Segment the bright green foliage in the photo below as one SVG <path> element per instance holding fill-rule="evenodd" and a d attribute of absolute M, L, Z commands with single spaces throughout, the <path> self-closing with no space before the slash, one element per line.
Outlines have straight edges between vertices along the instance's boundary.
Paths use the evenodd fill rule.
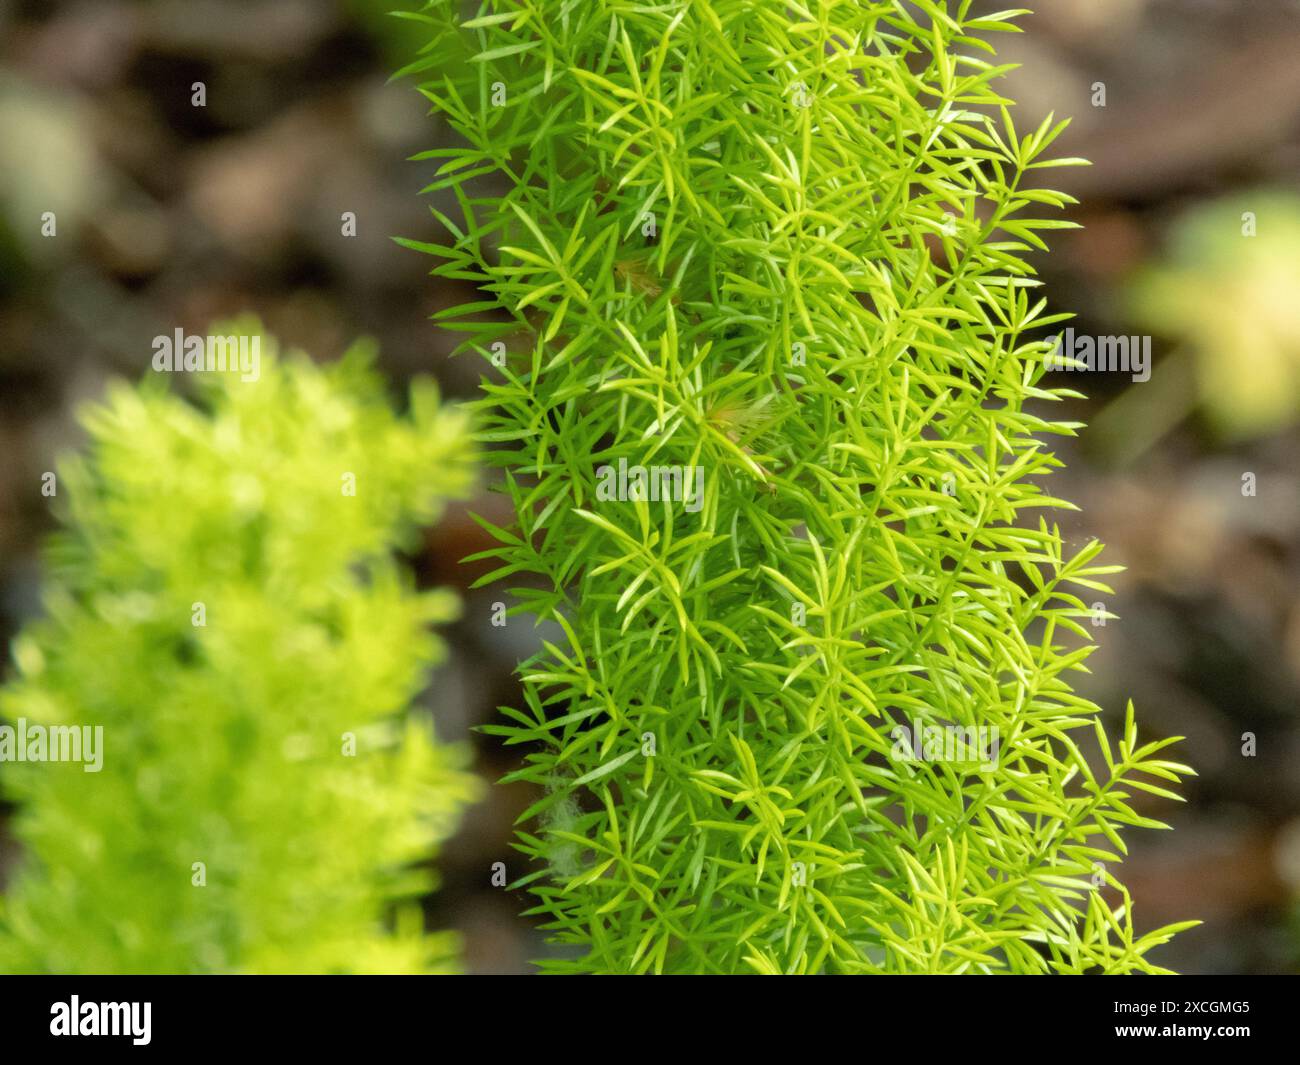
<path fill-rule="evenodd" d="M 44 619 L 32 625 L 14 645 L 20 675 L 2 695 L 6 722 L 103 726 L 103 763 L 98 773 L 71 762 L 4 763 L 0 775 L 8 796 L 20 802 L 15 829 L 28 854 L 0 914 L 0 970 L 75 973 L 198 972 L 421 972 L 453 966 L 455 945 L 443 934 L 425 936 L 415 896 L 431 886 L 426 862 L 476 788 L 459 751 L 438 745 L 410 708 L 442 646 L 427 627 L 454 614 L 455 602 L 447 593 L 417 594 L 390 552 L 469 485 L 470 457 L 463 415 L 441 408 L 429 384 L 413 389 L 410 418 L 395 417 L 362 347 L 324 370 L 303 357 L 280 362 L 264 337 L 259 380 L 205 373 L 200 407 L 175 397 L 157 374 L 137 387 L 119 386 L 85 417 L 90 450 L 61 467 L 57 499 L 64 526 L 50 545 Z M 345 494 L 344 474 L 355 474 L 355 494 Z"/>
<path fill-rule="evenodd" d="M 1300 303 L 1290 297 L 1300 283 L 1300 198 L 1291 192 L 1261 189 L 1198 207 L 1179 219 L 1172 231 L 1166 259 L 1142 270 L 1129 291 L 1134 314 L 1140 324 L 1181 342 L 1177 348 L 1190 354 L 1199 399 L 1211 425 L 1229 438 L 1240 439 L 1282 430 L 1300 421 L 1300 350 L 1294 339 L 1300 331 Z M 1246 218 L 1267 220 L 1248 237 L 1243 234 Z M 1136 416 L 1151 418 L 1145 409 Z"/>
<path fill-rule="evenodd" d="M 424 94 L 468 145 L 424 153 L 445 160 L 430 190 L 452 190 L 460 210 L 434 212 L 450 235 L 445 245 L 406 241 L 445 260 L 433 273 L 476 283 L 483 299 L 438 315 L 482 355 L 510 352 L 485 380 L 488 439 L 518 513 L 517 531 L 494 529 L 500 566 L 485 581 L 532 574 L 513 608 L 562 625 L 565 639 L 523 666 L 527 705 L 494 731 L 530 751 L 518 776 L 547 789 L 518 845 L 544 867 L 525 876 L 554 942 L 571 946 L 550 970 L 702 972 L 1124 972 L 1154 968 L 1143 955 L 1178 929 L 1135 936 L 1126 892 L 1110 871 L 1124 850 L 1120 826 L 1159 826 L 1129 803 L 1188 771 L 1137 740 L 1131 717 L 1116 748 L 1068 681 L 1089 653 L 1091 606 L 1070 589 L 1105 590 L 1096 542 L 1072 552 L 1036 509 L 1066 506 L 1037 483 L 1059 464 L 1038 436 L 1076 429 L 1029 411 L 1064 394 L 1040 385 L 1048 342 L 1030 332 L 1050 323 L 1024 255 L 1066 222 L 1033 217 L 1069 197 L 1027 186 L 1044 155 L 1064 124 L 1018 134 L 999 94 L 987 33 L 1012 30 L 1017 11 L 977 18 L 967 0 L 793 4 L 780 0 L 549 3 L 485 0 L 462 22 L 459 3 L 433 2 L 421 16 L 434 35 L 420 62 Z M 998 728 L 1002 752 L 998 768 L 894 759 L 894 726 L 912 722 Z M 599 468 L 620 463 L 704 468 L 703 504 L 607 498 Z M 1105 758 L 1089 765 L 1094 729 Z"/>

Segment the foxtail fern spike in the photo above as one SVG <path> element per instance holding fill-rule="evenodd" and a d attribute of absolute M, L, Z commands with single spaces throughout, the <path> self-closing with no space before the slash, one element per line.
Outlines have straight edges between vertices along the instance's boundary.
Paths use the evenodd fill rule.
<path fill-rule="evenodd" d="M 464 415 L 442 406 L 428 383 L 413 388 L 409 416 L 394 415 L 363 344 L 329 367 L 277 357 L 273 342 L 248 322 L 225 329 L 260 344 L 260 364 L 251 375 L 196 373 L 200 404 L 180 399 L 159 375 L 133 386 L 120 383 L 84 416 L 90 444 L 60 467 L 55 502 L 63 524 L 48 550 L 44 616 L 14 642 L 18 675 L 0 695 L 0 724 L 25 736 L 102 729 L 97 770 L 71 762 L 4 760 L 0 773 L 6 797 L 19 803 L 13 825 L 25 853 L 0 902 L 0 972 L 83 974 L 246 972 L 428 972 L 456 968 L 456 946 L 446 933 L 425 934 L 417 897 L 431 886 L 426 864 L 478 789 L 459 750 L 438 743 L 411 705 L 443 647 L 428 626 L 456 613 L 448 592 L 419 593 L 391 553 L 471 484 L 470 448 Z"/>
<path fill-rule="evenodd" d="M 1137 739 L 1131 708 L 1117 743 L 1069 682 L 1092 648 L 1082 590 L 1107 591 L 1097 543 L 1066 550 L 1043 478 L 1060 465 L 1043 440 L 1080 427 L 1045 415 L 1068 392 L 1044 382 L 1045 329 L 1068 316 L 1048 314 L 1026 255 L 1068 222 L 1037 215 L 1073 201 L 1036 185 L 1037 172 L 1082 161 L 1047 157 L 1065 122 L 1017 129 L 988 37 L 1015 30 L 1019 10 L 980 16 L 968 0 L 791 4 L 783 0 L 487 1 L 426 5 L 430 44 L 408 68 L 458 143 L 421 154 L 440 163 L 430 187 L 443 243 L 404 242 L 438 257 L 435 276 L 477 286 L 480 298 L 435 316 L 484 359 L 483 435 L 518 515 L 514 529 L 495 528 L 490 582 L 512 581 L 512 612 L 548 621 L 559 635 L 521 668 L 525 702 L 490 730 L 527 753 L 516 778 L 540 789 L 516 843 L 532 862 L 520 875 L 558 952 L 543 965 L 555 972 L 1010 973 L 1159 971 L 1146 954 L 1184 925 L 1138 934 L 1117 871 L 1126 826 L 1164 827 L 1136 806 L 1189 771 Z M 986 739 L 979 759 L 934 757 L 932 735 Z"/>

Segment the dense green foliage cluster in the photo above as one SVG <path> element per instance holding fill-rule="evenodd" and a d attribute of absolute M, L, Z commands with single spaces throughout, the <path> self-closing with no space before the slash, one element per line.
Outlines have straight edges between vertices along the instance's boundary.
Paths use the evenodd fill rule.
<path fill-rule="evenodd" d="M 527 703 L 493 731 L 529 751 L 521 777 L 545 789 L 517 843 L 537 864 L 523 877 L 562 956 L 550 970 L 621 972 L 1123 972 L 1155 969 L 1144 955 L 1178 928 L 1135 934 L 1127 893 L 1112 871 L 1124 852 L 1120 827 L 1159 825 L 1132 804 L 1188 771 L 1137 740 L 1131 713 L 1116 745 L 1069 681 L 1090 653 L 1091 600 L 1105 588 L 1096 542 L 1071 551 L 1041 511 L 1067 505 L 1041 482 L 1059 464 L 1041 438 L 1078 428 L 1033 412 L 1065 394 L 1043 382 L 1046 314 L 1026 255 L 1066 222 L 1036 217 L 1069 197 L 1033 186 L 1034 171 L 1079 161 L 1044 157 L 1064 124 L 1016 130 L 987 35 L 1015 29 L 1016 11 L 978 17 L 968 0 L 793 3 L 764 0 L 544 3 L 533 0 L 434 1 L 419 15 L 432 39 L 409 68 L 459 143 L 435 150 L 442 243 L 406 242 L 440 258 L 435 275 L 475 283 L 482 298 L 438 316 L 487 359 L 484 433 L 519 516 L 516 530 L 496 529 L 494 582 L 513 578 L 513 611 L 558 623 L 565 638 L 523 666 Z M 997 729 L 998 766 L 895 757 L 895 729 L 912 724 Z M 655 467 L 703 474 L 703 501 L 632 481 L 610 497 L 608 470 Z"/>
<path fill-rule="evenodd" d="M 414 388 L 409 417 L 395 417 L 362 347 L 324 370 L 304 358 L 280 361 L 263 337 L 260 379 L 204 374 L 199 405 L 180 399 L 156 376 L 135 387 L 120 385 L 85 417 L 89 451 L 61 467 L 55 499 L 64 525 L 50 546 L 44 616 L 14 646 L 19 675 L 0 701 L 7 727 L 102 726 L 102 764 L 96 773 L 75 762 L 5 762 L 0 769 L 6 796 L 20 803 L 13 825 L 27 853 L 0 908 L 0 971 L 72 973 L 306 972 L 422 972 L 454 966 L 454 945 L 442 934 L 426 936 L 414 897 L 431 886 L 425 863 L 477 788 L 458 751 L 435 743 L 430 724 L 410 709 L 442 647 L 427 625 L 450 617 L 456 605 L 446 593 L 418 594 L 391 552 L 471 482 L 470 453 L 462 415 L 441 408 L 431 385 Z"/>

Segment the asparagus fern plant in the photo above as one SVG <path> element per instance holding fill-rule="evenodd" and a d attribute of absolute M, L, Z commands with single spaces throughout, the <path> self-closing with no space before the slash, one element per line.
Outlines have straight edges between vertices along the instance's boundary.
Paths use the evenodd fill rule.
<path fill-rule="evenodd" d="M 1138 806 L 1190 771 L 1138 739 L 1131 709 L 1117 742 L 1069 681 L 1090 653 L 1092 603 L 1109 573 L 1095 542 L 1071 551 L 1047 513 L 1065 506 L 1042 482 L 1060 464 L 1042 438 L 1078 429 L 1043 412 L 1068 393 L 1044 383 L 1045 328 L 1068 316 L 1047 313 L 1027 255 L 1068 222 L 1039 215 L 1072 201 L 1035 183 L 1039 171 L 1081 161 L 1047 156 L 1065 122 L 1017 130 L 988 36 L 1015 30 L 1020 10 L 978 15 L 969 0 L 789 3 L 784 0 L 540 3 L 535 0 L 434 1 L 418 14 L 431 39 L 409 68 L 457 142 L 434 150 L 441 243 L 405 242 L 439 257 L 435 276 L 477 286 L 480 298 L 437 315 L 486 359 L 483 434 L 517 512 L 517 528 L 496 528 L 492 582 L 514 579 L 513 611 L 556 623 L 564 636 L 521 667 L 526 702 L 491 730 L 528 751 L 518 777 L 542 789 L 516 844 L 533 862 L 522 876 L 557 950 L 543 965 L 553 971 L 1049 973 L 1160 971 L 1146 954 L 1185 925 L 1138 933 L 1117 867 L 1126 826 L 1164 827 Z M 930 738 L 954 733 L 991 738 L 977 758 L 944 758 Z"/>
<path fill-rule="evenodd" d="M 20 804 L 13 824 L 26 856 L 0 904 L 0 971 L 71 973 L 304 972 L 421 972 L 454 966 L 454 945 L 445 934 L 425 935 L 415 897 L 431 883 L 425 863 L 476 789 L 457 749 L 438 744 L 410 707 L 441 647 L 427 625 L 449 618 L 456 606 L 447 593 L 418 593 L 391 553 L 470 481 L 464 415 L 440 407 L 430 385 L 413 389 L 409 418 L 393 415 L 362 346 L 329 368 L 276 358 L 269 339 L 262 338 L 259 379 L 203 374 L 201 406 L 180 399 L 156 376 L 135 387 L 120 385 L 85 417 L 90 449 L 60 468 L 55 497 L 64 525 L 50 546 L 44 616 L 14 644 L 19 673 L 0 700 L 11 748 L 0 772 L 6 795 Z M 97 747 L 94 761 L 53 761 L 54 738 L 75 732 Z M 30 760 L 37 737 L 44 736 L 46 761 Z"/>

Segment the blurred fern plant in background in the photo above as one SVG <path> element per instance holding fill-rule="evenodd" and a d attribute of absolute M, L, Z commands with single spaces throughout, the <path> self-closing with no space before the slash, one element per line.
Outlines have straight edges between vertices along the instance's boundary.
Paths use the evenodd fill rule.
<path fill-rule="evenodd" d="M 463 414 L 440 407 L 432 384 L 413 388 L 409 417 L 394 416 L 363 346 L 328 368 L 277 357 L 269 338 L 261 338 L 261 378 L 200 374 L 198 405 L 179 399 L 157 375 L 134 387 L 120 384 L 84 417 L 90 447 L 61 467 L 55 500 L 64 526 L 49 545 L 44 618 L 30 625 L 14 644 L 18 675 L 0 695 L 5 724 L 103 726 L 102 769 L 92 773 L 75 763 L 5 762 L 0 769 L 5 795 L 19 804 L 14 823 L 26 853 L 0 908 L 0 971 L 57 973 L 328 972 L 422 972 L 455 967 L 455 943 L 444 934 L 425 935 L 416 897 L 432 885 L 426 863 L 477 789 L 459 750 L 435 743 L 430 723 L 410 707 L 443 648 L 427 627 L 455 614 L 448 593 L 417 593 L 392 552 L 470 485 L 470 451 Z"/>
<path fill-rule="evenodd" d="M 405 241 L 439 259 L 435 276 L 474 283 L 481 297 L 436 316 L 486 363 L 483 434 L 519 517 L 516 529 L 496 529 L 492 582 L 514 579 L 512 611 L 554 623 L 564 636 L 522 666 L 526 703 L 491 730 L 528 752 L 518 778 L 542 789 L 517 845 L 535 863 L 522 877 L 556 949 L 549 971 L 1027 973 L 1157 971 L 1145 954 L 1183 925 L 1138 934 L 1119 878 L 1123 826 L 1163 827 L 1134 804 L 1189 771 L 1138 740 L 1131 711 L 1117 744 L 1068 681 L 1092 650 L 1087 623 L 1106 574 L 1095 541 L 1070 551 L 1041 510 L 1071 506 L 1045 491 L 1041 479 L 1060 464 L 1040 438 L 1079 428 L 1031 411 L 1069 394 L 1042 385 L 1048 343 L 1037 331 L 1068 316 L 1047 314 L 1025 255 L 1066 222 L 1036 216 L 1071 200 L 1032 181 L 1043 168 L 1081 162 L 1045 157 L 1065 123 L 1016 130 L 987 35 L 1014 30 L 1020 10 L 979 15 L 968 0 L 792 3 L 774 0 L 536 3 L 532 0 L 434 1 L 417 14 L 431 40 L 408 68 L 457 143 L 429 151 L 442 242 Z M 996 729 L 997 767 L 896 756 L 900 728 Z M 649 495 L 644 477 L 610 497 L 610 469 L 702 471 L 702 500 Z"/>

